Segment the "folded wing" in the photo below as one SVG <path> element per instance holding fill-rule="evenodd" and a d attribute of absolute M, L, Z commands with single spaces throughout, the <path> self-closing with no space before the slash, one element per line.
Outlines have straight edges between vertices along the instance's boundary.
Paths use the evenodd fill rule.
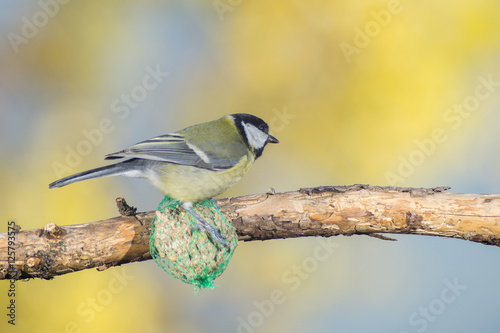
<path fill-rule="evenodd" d="M 203 151 L 194 145 L 187 142 L 182 135 L 176 134 L 166 134 L 136 144 L 118 152 L 106 155 L 106 159 L 136 158 L 167 162 L 176 164 L 192 166 L 212 170 L 224 170 L 232 167 L 241 159 L 221 159 L 214 155 Z"/>

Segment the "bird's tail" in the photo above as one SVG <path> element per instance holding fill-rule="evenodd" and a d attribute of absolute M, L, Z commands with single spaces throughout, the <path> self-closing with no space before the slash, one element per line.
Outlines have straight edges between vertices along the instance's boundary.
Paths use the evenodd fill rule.
<path fill-rule="evenodd" d="M 111 176 L 125 175 L 133 177 L 141 177 L 141 163 L 136 159 L 131 159 L 126 161 L 115 164 L 93 169 L 72 175 L 66 177 L 53 182 L 49 185 L 49 189 L 66 186 L 72 183 L 95 178 Z"/>

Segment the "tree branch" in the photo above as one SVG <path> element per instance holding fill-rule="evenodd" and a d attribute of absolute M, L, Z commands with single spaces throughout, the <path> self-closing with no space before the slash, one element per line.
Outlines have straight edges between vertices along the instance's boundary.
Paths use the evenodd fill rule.
<path fill-rule="evenodd" d="M 426 235 L 458 238 L 486 244 L 500 246 L 500 195 L 463 194 L 443 193 L 448 187 L 425 189 L 355 185 L 351 186 L 327 186 L 274 194 L 270 193 L 223 199 L 217 201 L 220 208 L 236 229 L 240 239 L 245 241 L 312 236 L 325 236 L 364 234 L 388 240 L 381 233 Z M 7 233 L 0 234 L 0 279 L 51 278 L 55 276 L 95 267 L 100 270 L 126 263 L 151 259 L 149 251 L 149 233 L 154 212 L 144 212 L 130 216 L 122 216 L 100 221 L 59 227 L 50 222 L 45 228 L 16 232 L 15 237 L 15 262 L 9 264 L 8 254 L 9 250 Z M 133 214 L 132 208 L 120 210 Z"/>

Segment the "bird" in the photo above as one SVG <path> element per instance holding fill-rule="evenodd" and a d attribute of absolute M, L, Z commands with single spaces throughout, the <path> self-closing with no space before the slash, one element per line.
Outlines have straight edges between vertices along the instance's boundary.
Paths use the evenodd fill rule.
<path fill-rule="evenodd" d="M 241 179 L 260 156 L 268 143 L 279 143 L 278 139 L 270 134 L 268 124 L 259 117 L 245 113 L 237 113 L 224 116 L 215 120 L 191 126 L 176 132 L 159 136 L 140 142 L 125 149 L 105 156 L 105 160 L 122 160 L 117 163 L 74 174 L 55 181 L 48 185 L 50 189 L 61 187 L 80 181 L 107 176 L 123 176 L 146 179 L 164 195 L 179 201 L 183 209 L 188 212 L 198 221 L 192 228 L 206 231 L 213 239 L 228 248 L 227 241 L 193 209 L 193 204 L 212 198 L 225 192 Z"/>

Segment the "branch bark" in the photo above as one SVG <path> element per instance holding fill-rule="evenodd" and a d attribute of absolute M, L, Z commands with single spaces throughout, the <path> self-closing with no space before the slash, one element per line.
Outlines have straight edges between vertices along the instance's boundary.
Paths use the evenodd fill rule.
<path fill-rule="evenodd" d="M 276 194 L 269 193 L 222 199 L 217 201 L 220 208 L 236 229 L 240 240 L 248 241 L 311 236 L 328 236 L 362 234 L 387 239 L 382 233 L 423 235 L 458 238 L 486 244 L 500 246 L 500 194 L 487 195 L 443 193 L 449 187 L 427 188 L 414 188 L 381 187 L 366 185 L 326 186 Z M 127 263 L 151 259 L 149 251 L 149 233 L 154 212 L 145 212 L 130 216 L 121 216 L 101 221 L 59 227 L 50 222 L 45 228 L 16 232 L 15 237 L 15 262 L 8 263 L 8 233 L 0 234 L 0 279 L 16 279 L 37 278 L 50 279 L 55 276 L 95 267 L 100 270 Z"/>

